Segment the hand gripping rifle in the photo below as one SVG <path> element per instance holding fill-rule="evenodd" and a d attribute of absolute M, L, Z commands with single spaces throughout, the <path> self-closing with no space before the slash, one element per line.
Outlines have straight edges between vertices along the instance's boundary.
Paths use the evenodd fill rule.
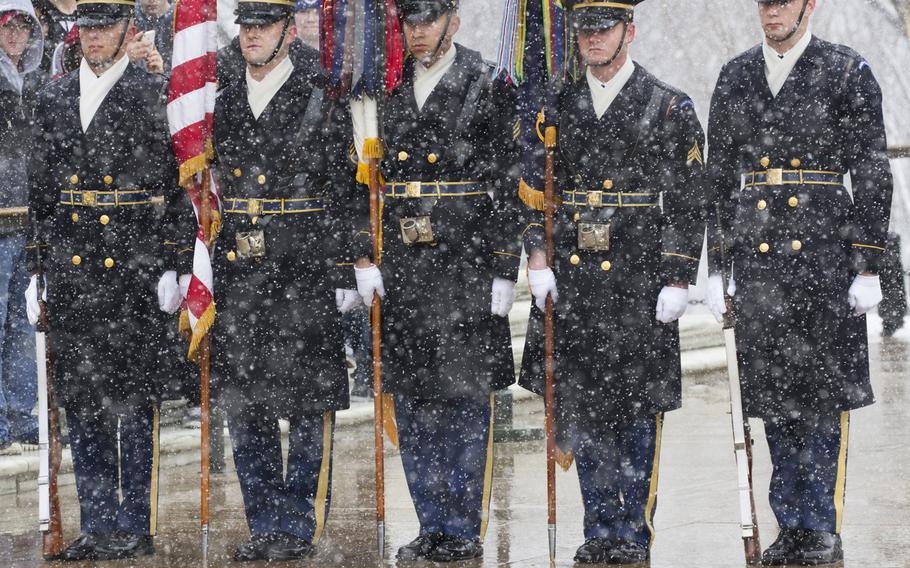
<path fill-rule="evenodd" d="M 716 208 L 718 245 L 721 262 L 721 276 L 726 310 L 723 317 L 723 324 L 728 370 L 734 448 L 738 477 L 738 490 L 740 510 L 740 525 L 747 564 L 759 564 L 761 557 L 761 550 L 754 497 L 752 474 L 752 441 L 748 419 L 744 416 L 735 335 L 735 319 L 732 298 L 727 292 L 728 277 L 726 252 L 720 204 Z"/>
<path fill-rule="evenodd" d="M 54 395 L 54 388 L 50 353 L 47 348 L 47 335 L 49 328 L 46 303 L 43 298 L 45 289 L 40 240 L 37 220 L 33 213 L 31 220 L 35 251 L 37 296 L 40 308 L 40 315 L 36 326 L 35 339 L 38 389 L 39 419 L 39 461 L 38 484 L 39 529 L 43 532 L 42 554 L 44 558 L 50 560 L 58 558 L 64 550 L 64 546 L 57 478 L 62 457 L 62 448 L 60 440 L 59 418 Z"/>

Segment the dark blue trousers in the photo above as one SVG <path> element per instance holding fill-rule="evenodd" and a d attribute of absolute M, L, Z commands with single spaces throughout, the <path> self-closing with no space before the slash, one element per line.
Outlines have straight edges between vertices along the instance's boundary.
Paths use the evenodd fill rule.
<path fill-rule="evenodd" d="M 575 459 L 584 506 L 584 534 L 586 539 L 596 538 L 619 539 L 636 542 L 649 547 L 653 539 L 653 517 L 656 506 L 660 441 L 663 415 L 658 414 L 629 421 L 607 422 L 585 426 L 575 449 Z"/>
<path fill-rule="evenodd" d="M 321 535 L 329 510 L 331 495 L 332 446 L 334 427 L 334 412 L 307 414 L 290 417 L 289 442 L 286 473 L 283 469 L 279 416 L 266 409 L 252 405 L 228 416 L 234 461 L 241 487 L 248 526 L 252 535 L 261 535 L 281 532 L 293 535 L 315 544 Z"/>
<path fill-rule="evenodd" d="M 157 498 L 157 410 L 150 404 L 134 407 L 129 412 L 119 416 L 109 409 L 92 409 L 66 408 L 76 485 L 80 506 L 81 533 L 109 533 L 120 531 L 135 534 L 154 535 L 156 530 Z M 118 453 L 118 417 L 120 441 Z"/>
<path fill-rule="evenodd" d="M 449 400 L 416 400 L 401 396 L 395 396 L 395 411 L 402 462 L 409 489 L 420 523 L 420 534 L 439 533 L 482 542 L 487 524 L 492 476 L 491 402 L 490 398 Z"/>
<path fill-rule="evenodd" d="M 770 486 L 770 504 L 781 528 L 801 528 L 836 533 L 840 532 L 844 500 L 849 420 L 849 412 L 797 420 L 778 418 L 764 420 L 766 436 L 769 446 L 773 468 Z"/>

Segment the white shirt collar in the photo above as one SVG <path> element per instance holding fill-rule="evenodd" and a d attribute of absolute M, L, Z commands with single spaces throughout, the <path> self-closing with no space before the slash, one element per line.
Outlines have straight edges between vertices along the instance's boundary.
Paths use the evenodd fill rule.
<path fill-rule="evenodd" d="M 260 81 L 255 80 L 251 75 L 248 66 L 246 72 L 246 79 L 248 102 L 254 116 L 257 120 L 277 92 L 288 79 L 293 71 L 294 67 L 289 57 L 286 57 Z"/>
<path fill-rule="evenodd" d="M 776 97 L 788 77 L 792 71 L 797 62 L 804 53 L 811 41 L 812 37 L 811 29 L 807 29 L 806 32 L 792 48 L 783 54 L 780 54 L 767 43 L 767 40 L 762 43 L 762 47 L 765 63 L 765 74 L 772 94 Z"/>
<path fill-rule="evenodd" d="M 619 94 L 633 74 L 635 66 L 631 57 L 627 57 L 626 61 L 613 78 L 606 82 L 602 82 L 593 75 L 590 66 L 586 71 L 586 76 L 592 99 L 596 116 L 600 119 Z"/>
<path fill-rule="evenodd" d="M 79 103 L 80 119 L 83 132 L 86 132 L 102 103 L 112 88 L 123 75 L 129 64 L 129 58 L 125 55 L 99 76 L 94 73 L 87 61 L 83 58 L 80 64 L 79 75 L 80 94 Z"/>
<path fill-rule="evenodd" d="M 451 44 L 448 50 L 435 62 L 428 68 L 419 62 L 415 62 L 414 69 L 414 77 L 413 84 L 415 99 L 418 105 L 418 109 L 422 109 L 427 99 L 446 73 L 454 63 L 456 55 L 456 48 L 454 44 Z"/>

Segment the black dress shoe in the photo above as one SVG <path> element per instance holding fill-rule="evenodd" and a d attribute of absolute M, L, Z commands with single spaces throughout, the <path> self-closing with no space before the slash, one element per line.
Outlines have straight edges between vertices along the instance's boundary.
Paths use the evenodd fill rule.
<path fill-rule="evenodd" d="M 114 557 L 120 559 L 140 557 L 154 554 L 154 548 L 153 537 L 150 535 L 120 532 L 113 535 L 109 540 L 107 548 Z"/>
<path fill-rule="evenodd" d="M 613 542 L 605 538 L 592 538 L 585 541 L 577 550 L 573 560 L 577 563 L 586 564 L 598 564 L 607 562 L 609 558 L 609 554 Z"/>
<path fill-rule="evenodd" d="M 612 564 L 621 564 L 619 565 L 645 563 L 649 561 L 650 552 L 648 547 L 636 542 L 625 540 L 618 540 L 613 543 L 611 550 L 610 548 L 608 562 Z"/>
<path fill-rule="evenodd" d="M 250 540 L 239 546 L 235 551 L 233 555 L 234 560 L 240 562 L 247 562 L 267 559 L 267 550 L 270 544 L 275 540 L 276 536 L 272 534 L 259 534 L 251 536 Z"/>
<path fill-rule="evenodd" d="M 802 530 L 791 528 L 781 528 L 777 538 L 762 554 L 761 563 L 765 566 L 783 566 L 794 562 L 796 548 L 802 537 Z"/>
<path fill-rule="evenodd" d="M 445 536 L 441 533 L 428 533 L 422 534 L 406 545 L 399 548 L 397 552 L 396 559 L 404 561 L 413 561 L 427 558 L 435 549 Z"/>
<path fill-rule="evenodd" d="M 431 553 L 427 555 L 427 559 L 436 562 L 452 562 L 466 560 L 476 558 L 482 556 L 483 552 L 483 548 L 478 541 L 446 535 Z"/>
<path fill-rule="evenodd" d="M 83 533 L 64 550 L 60 558 L 65 561 L 74 561 L 104 559 L 99 557 L 99 553 L 106 558 L 109 552 L 108 546 L 110 535 L 99 533 Z"/>
<path fill-rule="evenodd" d="M 843 560 L 843 553 L 840 535 L 828 532 L 809 530 L 805 530 L 796 549 L 792 563 L 804 566 L 812 566 L 833 564 Z"/>
<path fill-rule="evenodd" d="M 265 552 L 266 559 L 270 561 L 282 561 L 300 559 L 313 555 L 316 550 L 311 543 L 291 534 L 285 533 L 277 533 L 267 546 Z"/>

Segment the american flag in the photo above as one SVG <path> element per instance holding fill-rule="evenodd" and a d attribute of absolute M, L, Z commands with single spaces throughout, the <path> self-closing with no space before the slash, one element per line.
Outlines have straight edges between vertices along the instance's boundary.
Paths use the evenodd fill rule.
<path fill-rule="evenodd" d="M 180 184 L 187 190 L 195 211 L 198 229 L 195 243 L 192 275 L 185 302 L 185 311 L 192 333 L 188 357 L 194 359 L 198 348 L 215 319 L 215 306 L 213 296 L 213 276 L 210 252 L 201 219 L 203 184 L 207 181 L 209 189 L 210 225 L 208 233 L 210 242 L 220 223 L 221 200 L 208 166 L 213 157 L 212 127 L 216 93 L 216 68 L 217 46 L 216 0 L 181 0 L 175 7 L 172 68 L 168 94 L 167 115 L 174 148 L 180 170 Z"/>

